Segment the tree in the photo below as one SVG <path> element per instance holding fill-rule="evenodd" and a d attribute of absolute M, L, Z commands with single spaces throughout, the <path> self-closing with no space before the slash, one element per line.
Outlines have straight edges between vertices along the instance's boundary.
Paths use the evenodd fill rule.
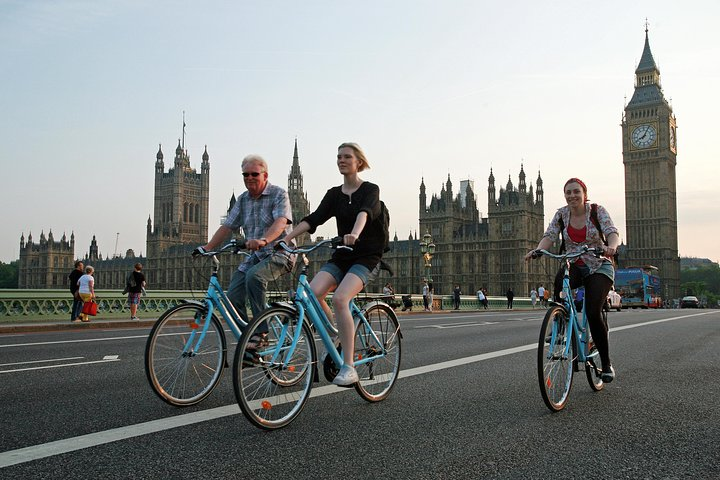
<path fill-rule="evenodd" d="M 687 283 L 698 284 L 702 283 L 704 287 L 700 291 L 707 291 L 715 295 L 720 295 L 720 266 L 715 264 L 694 269 L 685 269 L 681 271 L 681 286 Z M 697 287 L 700 285 L 695 285 L 693 286 Z M 700 294 L 699 292 L 694 295 Z"/>
<path fill-rule="evenodd" d="M 11 262 L 10 264 L 6 264 L 0 261 L 0 288 L 11 288 L 16 289 L 18 286 L 18 261 Z"/>

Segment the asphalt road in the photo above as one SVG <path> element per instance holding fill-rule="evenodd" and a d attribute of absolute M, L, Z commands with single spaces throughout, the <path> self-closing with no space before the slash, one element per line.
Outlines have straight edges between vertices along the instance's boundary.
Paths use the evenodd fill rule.
<path fill-rule="evenodd" d="M 610 313 L 612 354 L 618 377 L 601 392 L 591 392 L 583 373 L 577 374 L 567 409 L 554 415 L 544 406 L 537 387 L 535 346 L 543 311 L 420 314 L 401 318 L 403 342 L 402 374 L 388 400 L 371 405 L 353 391 L 330 386 L 323 380 L 313 390 L 320 394 L 310 399 L 302 413 L 288 428 L 273 432 L 259 431 L 245 420 L 235 402 L 230 369 L 210 397 L 198 406 L 180 409 L 162 403 L 148 387 L 143 366 L 147 328 L 95 330 L 4 335 L 0 340 L 0 478 L 106 478 L 393 478 L 720 478 L 720 348 L 720 310 L 627 311 Z"/>

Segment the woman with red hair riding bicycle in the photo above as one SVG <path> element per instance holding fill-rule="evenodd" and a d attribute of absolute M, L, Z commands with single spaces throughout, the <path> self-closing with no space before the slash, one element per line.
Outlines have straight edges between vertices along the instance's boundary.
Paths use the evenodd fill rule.
<path fill-rule="evenodd" d="M 611 259 L 615 254 L 620 242 L 618 232 L 605 208 L 596 204 L 588 204 L 587 186 L 579 178 L 571 178 L 565 184 L 563 189 L 567 205 L 557 210 L 537 247 L 524 257 L 527 262 L 535 250 L 548 250 L 561 235 L 566 249 L 570 253 L 579 251 L 583 245 L 602 248 L 604 256 L 596 257 L 590 253 L 582 256 L 570 266 L 570 288 L 585 287 L 585 310 L 594 343 L 599 353 L 602 364 L 601 380 L 607 384 L 614 379 L 615 373 L 609 354 L 608 327 L 602 316 L 602 309 L 614 280 L 614 267 Z M 563 271 L 559 271 L 554 284 L 556 295 L 562 290 Z"/>

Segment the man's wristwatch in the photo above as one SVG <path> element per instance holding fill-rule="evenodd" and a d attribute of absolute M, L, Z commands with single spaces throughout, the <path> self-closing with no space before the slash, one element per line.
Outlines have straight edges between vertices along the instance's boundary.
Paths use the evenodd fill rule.
<path fill-rule="evenodd" d="M 266 247 L 269 243 L 269 240 L 268 242 L 267 238 L 263 237 L 259 239 L 264 242 Z"/>

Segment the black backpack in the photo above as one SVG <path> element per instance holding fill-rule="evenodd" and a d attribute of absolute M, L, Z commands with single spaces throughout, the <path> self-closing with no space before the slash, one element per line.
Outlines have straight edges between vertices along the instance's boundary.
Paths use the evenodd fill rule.
<path fill-rule="evenodd" d="M 387 252 L 390 250 L 389 243 L 389 235 L 390 217 L 389 212 L 384 202 L 381 199 L 380 204 L 381 213 L 379 219 L 382 223 L 383 232 L 384 236 L 384 247 L 383 252 Z"/>

